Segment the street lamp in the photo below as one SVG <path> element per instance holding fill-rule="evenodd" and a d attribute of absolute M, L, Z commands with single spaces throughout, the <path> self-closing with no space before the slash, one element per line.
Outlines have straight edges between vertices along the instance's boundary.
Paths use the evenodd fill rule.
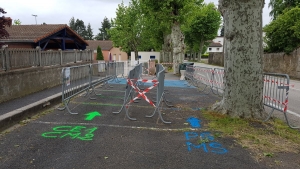
<path fill-rule="evenodd" d="M 38 16 L 33 14 L 31 15 L 35 17 L 36 24 L 37 26 L 37 20 L 36 17 Z"/>

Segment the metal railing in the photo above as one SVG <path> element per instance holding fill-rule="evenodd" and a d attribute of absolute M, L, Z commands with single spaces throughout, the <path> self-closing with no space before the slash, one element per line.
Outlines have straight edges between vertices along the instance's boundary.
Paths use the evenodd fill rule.
<path fill-rule="evenodd" d="M 108 81 L 113 79 L 117 77 L 116 71 L 116 67 L 115 64 L 117 63 L 106 62 L 100 63 L 102 62 L 99 63 L 83 65 L 78 66 L 66 67 L 62 69 L 62 99 L 63 107 L 58 110 L 63 110 L 67 109 L 67 111 L 71 114 L 79 114 L 77 113 L 72 113 L 68 106 L 70 101 L 70 100 L 81 93 L 86 92 L 85 96 L 88 95 L 90 99 L 96 99 L 91 97 L 91 94 L 100 95 L 95 93 L 95 86 L 99 85 L 103 83 L 107 83 Z"/>
<path fill-rule="evenodd" d="M 268 73 L 264 73 L 263 99 L 263 104 L 266 106 L 271 108 L 271 112 L 268 115 L 267 119 L 265 121 L 269 120 L 275 109 L 283 113 L 286 121 L 289 127 L 294 128 L 298 128 L 300 127 L 295 127 L 291 125 L 287 116 L 288 105 L 289 85 L 290 87 L 289 80 L 290 82 L 288 74 Z M 211 92 L 217 95 L 222 96 L 224 92 L 224 69 L 220 68 L 210 68 L 195 66 L 187 66 L 186 68 L 185 77 L 188 85 L 192 85 L 198 88 L 202 92 L 206 93 Z"/>
<path fill-rule="evenodd" d="M 136 118 L 133 118 L 129 116 L 129 107 L 130 103 L 134 102 L 141 97 L 154 107 L 155 107 L 155 109 L 152 115 L 145 116 L 148 117 L 152 117 L 154 116 L 157 111 L 159 115 L 159 116 L 163 123 L 170 123 L 172 122 L 165 121 L 163 118 L 161 113 L 159 109 L 159 106 L 162 101 L 165 101 L 164 96 L 164 84 L 165 72 L 165 68 L 160 64 L 157 65 L 157 73 L 157 80 L 153 80 L 141 79 L 141 77 L 143 70 L 143 63 L 140 64 L 134 67 L 129 73 L 127 78 L 127 82 L 125 90 L 124 100 L 123 104 L 121 108 L 118 112 L 112 112 L 117 114 L 122 112 L 122 111 L 125 107 L 126 117 L 131 120 L 136 120 Z M 156 98 L 156 102 L 154 105 L 154 102 L 149 99 L 146 95 L 148 91 L 157 86 Z M 149 87 L 145 89 L 141 89 L 138 85 L 142 83 L 152 83 L 152 86 Z M 128 99 L 131 98 L 131 100 Z"/>
<path fill-rule="evenodd" d="M 93 57 L 93 51 L 91 50 L 77 51 L 79 50 L 68 51 L 56 50 L 40 51 L 42 50 L 38 47 L 35 49 L 13 48 L 4 48 L 0 49 L 0 59 L 1 67 L 0 71 L 8 71 L 13 69 L 17 69 L 34 67 L 43 66 L 47 66 L 64 65 L 69 63 L 84 62 L 91 62 Z"/>

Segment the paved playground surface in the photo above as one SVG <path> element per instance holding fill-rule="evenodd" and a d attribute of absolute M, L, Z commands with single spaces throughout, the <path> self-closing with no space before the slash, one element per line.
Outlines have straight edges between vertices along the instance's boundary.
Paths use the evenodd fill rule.
<path fill-rule="evenodd" d="M 209 130 L 207 126 L 208 121 L 202 116 L 201 110 L 210 106 L 222 98 L 211 93 L 205 94 L 199 92 L 196 88 L 188 86 L 185 81 L 180 81 L 178 76 L 166 73 L 165 87 L 167 91 L 166 98 L 174 107 L 168 107 L 164 102 L 161 107 L 162 118 L 172 124 L 164 124 L 156 113 L 151 119 L 144 116 L 153 114 L 155 108 L 144 100 L 129 105 L 129 116 L 138 120 L 134 121 L 130 120 L 125 116 L 124 110 L 118 114 L 112 113 L 119 111 L 122 105 L 126 83 L 125 78 L 117 82 L 112 80 L 109 84 L 113 87 L 105 86 L 96 88 L 96 93 L 102 95 L 92 96 L 97 99 L 91 100 L 83 94 L 71 100 L 69 107 L 76 115 L 70 114 L 67 110 L 61 111 L 56 109 L 62 105 L 56 105 L 39 113 L 37 109 L 38 116 L 25 120 L 0 134 L 0 169 L 31 168 L 106 168 L 122 168 L 126 169 L 139 168 L 214 168 L 256 168 L 297 168 L 300 164 L 298 154 L 278 154 L 278 157 L 258 161 L 254 159 L 250 151 L 242 147 L 231 137 L 220 137 L 219 133 Z M 60 89 L 50 89 L 33 95 L 29 97 L 35 100 L 46 96 L 57 93 Z M 156 90 L 152 89 L 146 96 L 155 101 Z M 26 97 L 16 101 L 25 104 L 31 100 Z M 274 160 L 282 160 L 280 165 L 275 165 Z M 11 109 L 15 106 L 13 102 L 7 104 Z"/>
<path fill-rule="evenodd" d="M 112 84 L 113 88 L 97 88 L 97 93 L 102 93 L 93 100 L 82 96 L 73 99 L 70 104 L 71 111 L 79 114 L 73 116 L 66 111 L 60 111 L 56 109 L 52 109 L 35 119 L 25 121 L 18 127 L 6 133 L 0 137 L 0 159 L 1 163 L 0 168 L 83 168 L 208 168 L 268 168 L 265 164 L 260 164 L 251 157 L 249 152 L 236 143 L 234 139 L 216 137 L 216 133 L 206 130 L 206 121 L 202 116 L 200 110 L 210 105 L 220 98 L 213 95 L 200 94 L 197 89 L 183 86 L 167 87 L 168 91 L 166 97 L 175 107 L 168 107 L 164 104 L 161 109 L 163 118 L 167 121 L 171 121 L 171 124 L 163 124 L 156 113 L 152 118 L 144 117 L 153 113 L 154 108 L 142 99 L 137 103 L 132 103 L 129 107 L 129 116 L 137 118 L 136 122 L 126 118 L 124 111 L 118 114 L 112 114 L 122 107 L 125 84 Z M 146 95 L 151 98 L 155 97 L 155 92 L 153 91 Z M 207 142 L 199 142 L 199 137 L 206 138 Z M 100 114 L 93 115 L 93 111 Z"/>

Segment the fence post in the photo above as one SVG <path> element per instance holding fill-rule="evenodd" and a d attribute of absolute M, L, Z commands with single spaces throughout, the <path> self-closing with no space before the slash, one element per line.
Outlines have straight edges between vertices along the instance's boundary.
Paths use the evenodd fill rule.
<path fill-rule="evenodd" d="M 93 50 L 88 49 L 90 50 L 88 50 L 90 54 L 90 60 L 91 58 L 90 62 L 93 63 Z"/>
<path fill-rule="evenodd" d="M 5 71 L 9 71 L 10 69 L 10 60 L 9 51 L 7 47 L 2 48 L 4 49 L 4 56 L 5 56 L 4 61 L 5 63 L 4 62 L 5 66 Z"/>
<path fill-rule="evenodd" d="M 5 50 L 4 52 L 5 47 L 3 46 L 2 45 L 1 54 L 2 66 L 2 70 L 6 71 L 4 70 L 6 70 L 5 57 Z"/>
<path fill-rule="evenodd" d="M 60 49 L 57 50 L 60 52 L 60 65 L 63 65 L 62 50 Z"/>
<path fill-rule="evenodd" d="M 38 65 L 36 66 L 44 66 L 42 65 L 41 54 L 41 49 L 38 45 L 36 48 L 36 52 L 38 59 Z"/>
<path fill-rule="evenodd" d="M 74 49 L 75 61 L 74 63 L 77 63 L 77 51 L 78 50 Z"/>

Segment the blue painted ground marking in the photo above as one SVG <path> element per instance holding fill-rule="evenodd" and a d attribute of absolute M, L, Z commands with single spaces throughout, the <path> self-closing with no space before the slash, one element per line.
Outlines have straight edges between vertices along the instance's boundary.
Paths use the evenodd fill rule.
<path fill-rule="evenodd" d="M 164 86 L 167 87 L 174 87 L 189 88 L 196 88 L 193 86 L 189 86 L 185 85 L 188 83 L 184 80 L 165 80 L 164 82 Z M 118 81 L 120 82 L 116 82 L 116 80 L 112 80 L 107 83 L 111 84 L 125 84 L 127 83 L 126 79 L 122 78 L 118 78 Z M 152 86 L 152 83 L 145 83 L 145 86 Z"/>
<path fill-rule="evenodd" d="M 213 134 L 212 136 L 210 132 L 204 132 L 197 134 L 199 133 L 193 132 L 185 132 L 185 136 L 187 141 L 186 140 L 186 144 L 189 152 L 190 151 L 193 149 L 203 149 L 203 151 L 207 153 L 224 154 L 228 152 L 229 151 L 225 148 L 223 148 L 222 144 L 215 142 L 210 142 L 210 141 L 214 141 L 214 139 Z M 197 141 L 200 139 L 207 139 L 209 142 L 205 143 L 198 144 L 194 144 L 190 141 L 194 141 L 195 143 L 195 139 Z"/>
<path fill-rule="evenodd" d="M 197 118 L 193 117 L 189 117 L 187 120 L 187 122 L 189 122 L 192 128 L 201 128 L 200 121 L 201 123 L 201 120 Z"/>

